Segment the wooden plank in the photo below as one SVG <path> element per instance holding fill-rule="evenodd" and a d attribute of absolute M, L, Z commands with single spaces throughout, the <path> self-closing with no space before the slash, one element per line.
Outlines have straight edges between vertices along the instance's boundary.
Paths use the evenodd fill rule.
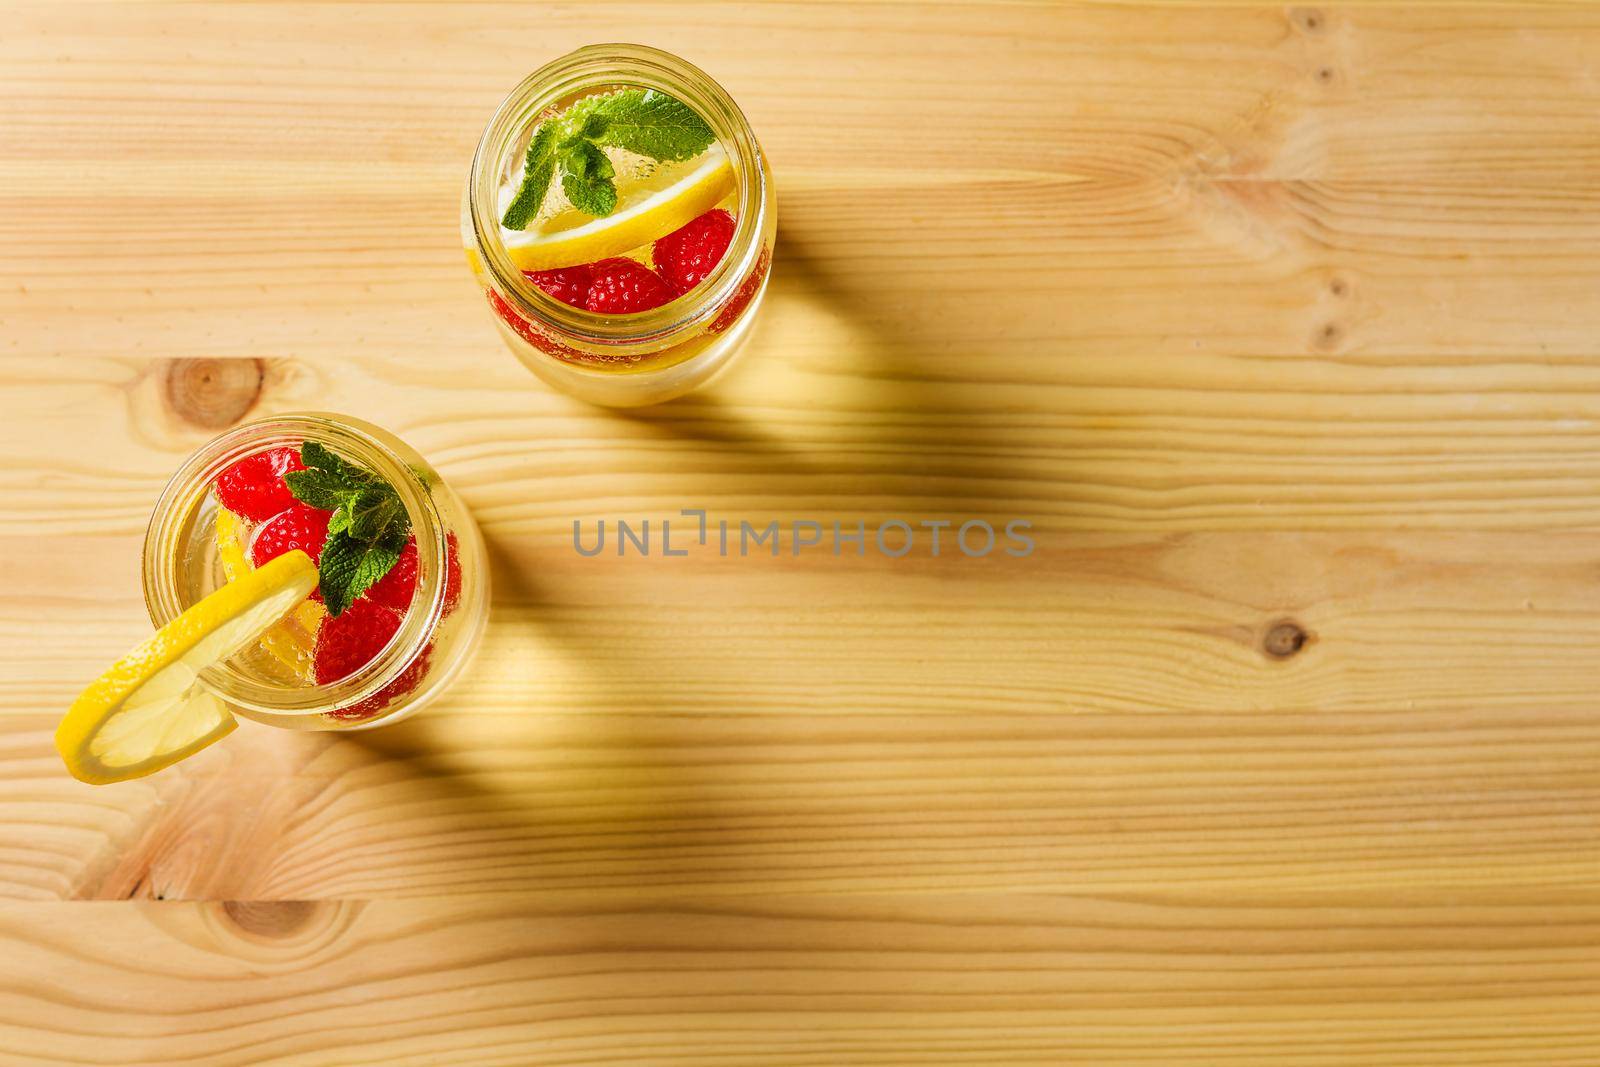
<path fill-rule="evenodd" d="M 1466 891 L 1592 888 L 1600 731 L 1583 715 L 1510 713 L 1289 716 L 1263 712 L 1169 718 L 1096 715 L 975 719 L 821 714 L 764 719 L 651 714 L 523 715 L 481 713 L 464 727 L 437 716 L 360 740 L 306 739 L 255 729 L 166 776 L 113 793 L 90 793 L 23 761 L 6 790 L 5 895 L 23 899 L 382 899 L 442 895 L 528 901 L 574 890 L 601 903 L 665 891 L 698 900 L 754 893 L 852 894 L 960 890 L 1141 894 L 1154 888 L 1228 899 Z M 48 724 L 20 721 L 5 732 L 6 749 L 29 747 Z"/>
<path fill-rule="evenodd" d="M 495 369 L 482 381 L 443 364 L 420 368 L 368 353 L 313 372 L 299 361 L 266 362 L 256 412 L 337 408 L 382 420 L 430 457 L 467 500 L 490 535 L 568 538 L 572 520 L 671 518 L 683 507 L 712 506 L 734 520 L 937 518 L 1031 519 L 1043 531 L 1109 531 L 1591 528 L 1598 520 L 1600 371 L 1585 361 L 1367 369 L 1202 356 L 1184 361 L 1186 382 L 1170 381 L 1167 359 L 1129 357 L 1113 361 L 1051 357 L 1007 382 L 972 382 L 851 365 L 836 345 L 814 359 L 747 366 L 715 393 L 648 414 L 610 420 L 543 391 L 503 352 L 483 350 Z M 139 533 L 167 476 L 211 432 L 183 422 L 168 405 L 167 382 L 190 363 L 70 360 L 50 385 L 39 381 L 49 365 L 0 367 L 7 392 L 41 397 L 39 411 L 9 429 L 11 463 L 0 475 L 0 534 Z M 789 313 L 781 299 L 769 312 L 775 325 Z"/>
<path fill-rule="evenodd" d="M 564 537 L 489 539 L 495 592 L 490 641 L 469 684 L 492 710 L 625 711 L 662 676 L 682 685 L 655 692 L 650 706 L 664 712 L 750 713 L 812 711 L 817 686 L 833 685 L 844 710 L 931 713 L 1123 712 L 1172 715 L 1243 710 L 1319 711 L 1456 710 L 1474 707 L 1580 710 L 1592 706 L 1589 672 L 1600 637 L 1600 592 L 1587 577 L 1594 566 L 1594 546 L 1584 534 L 1194 535 L 1163 537 L 1108 535 L 1043 538 L 1030 558 L 968 558 L 951 549 L 902 557 L 832 555 L 830 549 L 720 557 L 714 543 L 686 558 L 578 556 L 568 529 Z M 121 542 L 28 540 L 6 572 L 7 637 L 22 655 L 8 678 L 17 711 L 51 711 L 97 671 L 104 654 L 148 630 L 137 592 L 137 562 Z M 1283 619 L 1307 633 L 1306 645 L 1287 660 L 1265 654 L 1265 635 Z M 104 598 L 52 588 L 53 574 L 75 564 L 87 588 L 117 590 Z M 992 686 L 1003 678 L 1016 688 L 1010 695 Z M 27 605 L 43 602 L 49 611 L 29 616 Z"/>
<path fill-rule="evenodd" d="M 843 1063 L 870 1065 L 1207 1063 L 1227 1067 L 1286 1061 L 1322 1067 L 1440 1064 L 1587 1065 L 1600 1034 L 1589 1007 L 1600 992 L 1600 908 L 1591 897 L 1553 894 L 1533 916 L 1523 903 L 1471 897 L 1454 906 L 1317 902 L 1270 906 L 1115 899 L 956 895 L 836 900 L 778 897 L 695 904 L 642 900 L 612 908 L 578 895 L 540 905 L 394 902 L 16 904 L 0 908 L 0 942 L 23 978 L 0 994 L 0 1046 L 29 1062 L 164 1063 L 175 1046 L 207 1065 L 524 1065 L 764 1063 L 778 1067 Z M 72 984 L 50 979 L 66 966 L 78 977 Z"/>

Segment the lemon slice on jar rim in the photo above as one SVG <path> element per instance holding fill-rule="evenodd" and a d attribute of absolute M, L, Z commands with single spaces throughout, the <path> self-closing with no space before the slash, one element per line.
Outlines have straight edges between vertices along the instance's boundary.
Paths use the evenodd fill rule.
<path fill-rule="evenodd" d="M 318 568 L 308 555 L 295 549 L 225 585 L 202 599 L 122 658 L 86 688 L 68 710 L 55 734 L 56 746 L 69 771 L 80 780 L 94 784 L 107 784 L 145 776 L 172 764 L 217 741 L 237 727 L 236 721 L 224 703 L 198 681 L 200 672 L 233 656 L 289 616 L 317 586 Z"/>
<path fill-rule="evenodd" d="M 617 176 L 618 202 L 612 213 L 597 218 L 570 206 L 539 223 L 535 229 L 514 232 L 501 228 L 500 235 L 509 258 L 520 270 L 544 270 L 593 262 L 637 249 L 684 226 L 731 195 L 736 185 L 732 163 L 721 146 L 715 144 L 689 163 L 652 168 L 643 177 L 621 172 Z"/>

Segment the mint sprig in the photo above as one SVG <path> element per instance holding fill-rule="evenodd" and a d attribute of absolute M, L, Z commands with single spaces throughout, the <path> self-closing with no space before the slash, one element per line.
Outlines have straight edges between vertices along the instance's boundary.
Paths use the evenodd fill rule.
<path fill-rule="evenodd" d="M 630 90 L 604 98 L 600 111 L 607 121 L 601 142 L 661 161 L 677 162 L 690 159 L 706 149 L 715 137 L 709 126 L 695 111 L 675 98 L 654 90 Z"/>
<path fill-rule="evenodd" d="M 331 512 L 328 534 L 319 563 L 319 581 L 324 603 L 330 615 L 336 618 L 395 565 L 411 532 L 407 511 L 392 486 L 363 469 L 345 461 L 324 446 L 308 441 L 301 446 L 301 458 L 307 469 L 286 474 L 285 480 L 295 498 L 310 506 Z"/>
<path fill-rule="evenodd" d="M 614 181 L 614 167 L 602 150 L 594 142 L 582 141 L 563 155 L 560 166 L 563 190 L 572 204 L 586 213 L 598 217 L 610 214 L 615 208 L 618 196 Z"/>
<path fill-rule="evenodd" d="M 527 149 L 523 181 L 516 195 L 508 206 L 502 220 L 504 227 L 516 230 L 524 229 L 538 214 L 557 165 L 557 148 L 556 141 L 559 130 L 556 122 L 552 121 L 541 126 L 536 132 Z"/>
<path fill-rule="evenodd" d="M 406 542 L 405 534 L 386 534 L 374 540 L 361 540 L 344 531 L 329 536 L 323 550 L 319 571 L 324 602 L 331 616 L 337 617 L 363 592 L 382 578 L 397 562 Z"/>
<path fill-rule="evenodd" d="M 574 208 L 600 218 L 615 210 L 617 198 L 613 166 L 601 148 L 612 146 L 662 162 L 686 161 L 706 150 L 716 138 L 710 127 L 694 110 L 672 96 L 653 89 L 630 89 L 580 100 L 560 114 L 545 120 L 536 130 L 526 151 L 523 181 L 502 217 L 502 225 L 515 231 L 527 228 L 537 216 L 559 171 L 562 189 Z"/>

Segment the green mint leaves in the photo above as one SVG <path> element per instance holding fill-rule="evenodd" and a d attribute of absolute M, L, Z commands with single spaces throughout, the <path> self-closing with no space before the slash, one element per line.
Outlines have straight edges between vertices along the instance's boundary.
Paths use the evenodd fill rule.
<path fill-rule="evenodd" d="M 714 139 L 711 129 L 697 113 L 675 98 L 653 90 L 629 90 L 605 98 L 600 112 L 608 119 L 602 142 L 660 161 L 685 161 L 706 150 Z"/>
<path fill-rule="evenodd" d="M 573 205 L 587 214 L 598 217 L 608 215 L 615 208 L 618 194 L 613 180 L 614 169 L 609 159 L 597 145 L 583 140 L 564 155 L 560 165 L 562 188 Z"/>
<path fill-rule="evenodd" d="M 585 213 L 601 218 L 616 209 L 617 197 L 613 166 L 601 148 L 612 146 L 659 161 L 674 162 L 689 160 L 707 149 L 716 137 L 709 126 L 694 110 L 673 97 L 653 89 L 629 89 L 581 100 L 559 115 L 545 120 L 534 133 L 527 150 L 522 184 L 504 214 L 501 225 L 514 230 L 526 229 L 539 213 L 557 173 L 569 202 Z"/>
<path fill-rule="evenodd" d="M 507 228 L 517 230 L 524 229 L 537 215 L 555 172 L 557 161 L 557 136 L 559 132 L 559 121 L 552 119 L 541 125 L 534 135 L 527 150 L 523 182 L 514 198 L 507 208 L 501 223 Z"/>
<path fill-rule="evenodd" d="M 410 533 L 409 517 L 403 504 L 390 484 L 345 461 L 317 442 L 304 442 L 300 456 L 307 469 L 286 474 L 284 478 L 295 498 L 312 507 L 331 511 L 327 538 L 319 564 L 320 589 L 329 614 L 336 617 L 396 564 Z"/>
<path fill-rule="evenodd" d="M 330 535 L 324 548 L 319 570 L 324 602 L 331 616 L 337 617 L 363 592 L 383 577 L 397 562 L 405 544 L 404 536 L 363 542 L 345 532 Z"/>
<path fill-rule="evenodd" d="M 350 518 L 344 527 L 354 539 L 365 541 L 376 541 L 398 524 L 406 521 L 405 508 L 395 493 L 387 484 L 363 488 L 354 498 L 344 511 Z"/>

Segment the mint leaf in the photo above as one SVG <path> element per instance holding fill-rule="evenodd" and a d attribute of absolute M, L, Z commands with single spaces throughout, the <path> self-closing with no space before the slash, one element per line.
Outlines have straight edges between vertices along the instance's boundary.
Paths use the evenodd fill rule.
<path fill-rule="evenodd" d="M 315 442 L 307 441 L 301 446 L 301 457 L 307 469 L 288 473 L 284 478 L 295 498 L 312 507 L 330 512 L 327 538 L 319 562 L 319 580 L 329 614 L 337 616 L 393 567 L 410 534 L 409 516 L 393 486 Z"/>
<path fill-rule="evenodd" d="M 380 538 L 405 517 L 405 509 L 398 497 L 387 485 L 374 485 L 361 491 L 348 506 L 349 519 L 347 528 L 353 537 L 363 540 L 372 540 Z"/>
<path fill-rule="evenodd" d="M 692 158 L 707 149 L 716 137 L 709 126 L 692 108 L 659 90 L 623 90 L 603 98 L 595 113 L 607 120 L 604 132 L 598 139 L 600 144 L 611 145 L 660 161 L 680 161 Z"/>
<path fill-rule="evenodd" d="M 598 217 L 610 214 L 615 208 L 617 201 L 617 190 L 613 181 L 614 171 L 613 165 L 600 148 L 588 141 L 582 141 L 563 154 L 561 162 L 562 188 L 573 205 L 587 214 Z"/>
<path fill-rule="evenodd" d="M 545 118 L 531 137 L 525 156 L 522 182 L 503 215 L 501 224 L 509 230 L 527 229 L 537 217 L 559 171 L 563 191 L 576 209 L 598 217 L 614 211 L 617 200 L 612 164 L 599 147 L 613 146 L 660 161 L 684 161 L 699 155 L 716 140 L 713 131 L 697 112 L 672 96 L 653 89 L 631 89 L 580 99 L 560 114 Z"/>
<path fill-rule="evenodd" d="M 320 585 L 324 602 L 331 616 L 338 617 L 358 597 L 384 576 L 396 563 L 404 546 L 405 536 L 386 536 L 374 541 L 356 539 L 347 529 L 329 535 L 323 549 L 319 567 Z"/>
<path fill-rule="evenodd" d="M 285 476 L 285 482 L 296 499 L 312 507 L 331 511 L 341 507 L 354 497 L 359 490 L 351 485 L 347 479 L 322 468 L 309 468 L 305 470 L 289 472 Z"/>
<path fill-rule="evenodd" d="M 318 442 L 308 440 L 301 443 L 300 458 L 307 467 L 338 473 L 343 469 L 344 463 L 340 458 Z"/>
<path fill-rule="evenodd" d="M 301 460 L 309 468 L 325 472 L 344 482 L 347 487 L 354 488 L 370 483 L 375 480 L 371 474 L 347 462 L 321 444 L 314 441 L 305 441 L 301 448 Z"/>
<path fill-rule="evenodd" d="M 565 118 L 564 127 L 572 132 L 556 146 L 558 152 L 576 147 L 586 141 L 597 141 L 606 131 L 609 121 L 605 115 L 597 113 L 583 114 L 576 105 Z"/>
<path fill-rule="evenodd" d="M 526 228 L 538 214 L 555 173 L 556 161 L 556 141 L 565 128 L 557 118 L 546 119 L 538 129 L 530 141 L 525 158 L 524 176 L 521 186 L 503 215 L 502 225 L 508 229 L 519 230 Z"/>

